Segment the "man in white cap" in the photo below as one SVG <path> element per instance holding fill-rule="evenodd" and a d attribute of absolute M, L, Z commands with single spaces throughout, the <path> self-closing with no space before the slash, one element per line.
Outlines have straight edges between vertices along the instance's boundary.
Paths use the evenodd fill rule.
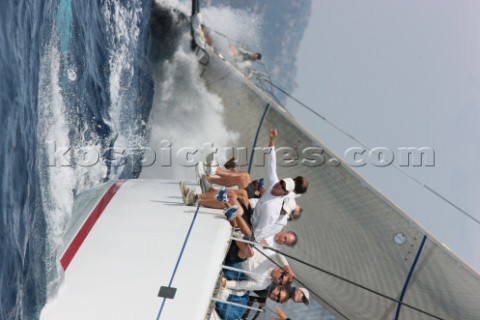
<path fill-rule="evenodd" d="M 254 234 L 257 241 L 265 239 L 279 232 L 277 224 L 287 224 L 282 220 L 286 217 L 297 207 L 295 200 L 296 195 L 305 192 L 308 186 L 308 182 L 302 177 L 298 177 L 294 179 L 290 178 L 279 180 L 276 170 L 276 163 L 275 140 L 278 134 L 277 129 L 271 129 L 269 136 L 269 151 L 266 156 L 267 164 L 266 192 L 262 196 L 256 205 L 251 220 Z"/>
<path fill-rule="evenodd" d="M 309 305 L 310 300 L 309 299 L 309 291 L 305 288 L 290 287 L 289 295 L 293 302 L 298 303 L 304 303 L 305 305 Z"/>

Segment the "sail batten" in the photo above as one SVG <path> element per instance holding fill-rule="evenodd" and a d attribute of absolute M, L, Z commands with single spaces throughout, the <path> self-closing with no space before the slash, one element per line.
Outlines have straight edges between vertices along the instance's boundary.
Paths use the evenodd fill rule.
<path fill-rule="evenodd" d="M 402 302 L 404 298 L 406 292 L 408 288 L 409 283 L 415 270 L 417 263 L 421 253 L 422 253 L 427 238 L 426 234 L 423 238 L 422 242 L 417 252 L 416 256 L 406 280 L 399 299 L 401 303 Z M 399 303 L 397 307 L 397 310 L 395 316 L 395 320 L 399 319 L 400 312 L 402 305 L 403 304 Z"/>

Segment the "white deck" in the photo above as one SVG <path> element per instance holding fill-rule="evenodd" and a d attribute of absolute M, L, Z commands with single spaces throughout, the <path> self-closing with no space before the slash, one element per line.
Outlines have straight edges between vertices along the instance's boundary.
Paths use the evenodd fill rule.
<path fill-rule="evenodd" d="M 200 208 L 194 220 L 197 207 L 187 207 L 183 205 L 177 182 L 154 180 L 129 180 L 122 186 L 109 203 L 72 260 L 65 273 L 64 283 L 57 297 L 46 306 L 41 315 L 42 320 L 57 319 L 162 319 L 166 320 L 185 319 L 204 319 L 225 252 L 228 245 L 231 228 L 220 210 Z M 174 299 L 166 299 L 162 309 L 164 299 L 157 296 L 161 286 L 169 286 L 170 280 L 177 291 Z M 191 225 L 191 230 L 182 255 L 180 255 Z M 177 261 L 178 267 L 174 276 Z"/>

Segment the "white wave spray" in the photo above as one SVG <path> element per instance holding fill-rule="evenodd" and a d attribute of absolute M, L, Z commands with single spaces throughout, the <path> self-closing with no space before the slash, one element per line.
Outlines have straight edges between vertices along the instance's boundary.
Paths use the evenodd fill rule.
<path fill-rule="evenodd" d="M 147 178 L 190 179 L 194 178 L 193 169 L 187 166 L 205 158 L 206 154 L 201 153 L 204 144 L 213 144 L 220 150 L 228 146 L 235 144 L 238 134 L 228 129 L 224 122 L 224 108 L 222 100 L 214 94 L 208 91 L 200 77 L 199 63 L 190 48 L 190 34 L 186 33 L 180 41 L 180 45 L 172 57 L 166 59 L 154 66 L 155 91 L 152 108 L 148 123 L 149 132 L 148 139 L 150 148 L 156 156 L 155 161 L 148 161 L 149 166 L 143 168 L 141 178 Z M 247 13 L 226 8 L 209 8 L 202 11 L 207 22 L 213 22 L 207 25 L 216 30 L 221 30 L 237 41 L 249 42 L 249 47 L 255 47 L 258 42 L 257 34 L 258 18 Z M 181 10 L 188 16 L 188 8 L 176 1 L 157 1 L 163 6 L 170 6 Z M 219 37 L 217 33 L 212 33 L 216 47 L 223 46 L 226 52 L 228 49 L 224 38 Z M 187 159 L 186 149 L 199 151 Z M 222 153 L 218 153 L 221 162 Z"/>
<path fill-rule="evenodd" d="M 68 112 L 60 83 L 61 75 L 60 67 L 61 57 L 58 48 L 57 36 L 53 35 L 41 58 L 41 64 L 39 77 L 38 116 L 38 126 L 37 133 L 39 145 L 37 146 L 38 154 L 37 166 L 42 182 L 41 187 L 42 203 L 47 225 L 47 256 L 48 296 L 54 295 L 58 288 L 62 274 L 61 267 L 56 258 L 56 251 L 63 243 L 63 235 L 71 215 L 75 193 L 83 191 L 100 182 L 106 175 L 106 166 L 100 163 L 94 166 L 88 167 L 75 165 L 71 156 L 63 157 L 63 150 L 76 149 L 80 147 L 91 147 L 99 151 L 100 146 L 97 138 L 87 142 L 82 139 L 78 141 L 70 141 L 69 135 L 71 118 L 69 120 Z"/>
<path fill-rule="evenodd" d="M 68 65 L 62 70 L 62 62 L 67 63 L 60 52 L 61 39 L 72 36 L 61 32 L 70 32 L 64 20 L 61 28 L 52 28 L 51 37 L 42 54 L 39 75 L 37 148 L 38 156 L 37 165 L 41 180 L 42 205 L 46 220 L 48 238 L 46 263 L 48 281 L 47 294 L 50 299 L 55 296 L 61 282 L 63 272 L 55 253 L 63 244 L 63 237 L 70 219 L 75 195 L 101 183 L 107 176 L 107 167 L 101 160 L 91 166 L 79 165 L 75 162 L 79 155 L 73 151 L 85 148 L 93 150 L 102 150 L 102 139 L 86 126 L 87 132 L 76 132 L 74 141 L 70 139 L 73 127 L 78 123 L 77 114 L 68 109 L 76 106 L 66 106 L 66 88 L 74 86 L 77 79 L 76 65 Z M 116 143 L 124 147 L 143 141 L 130 130 L 136 125 L 128 116 L 130 109 L 135 108 L 125 97 L 130 89 L 133 72 L 133 59 L 132 48 L 137 46 L 137 40 L 140 32 L 138 23 L 141 16 L 141 4 L 136 4 L 133 9 L 125 7 L 113 1 L 107 1 L 104 5 L 104 16 L 107 23 L 108 44 L 111 54 L 108 61 L 110 72 L 110 124 L 113 136 L 118 136 Z M 71 151 L 66 156 L 62 155 L 69 147 Z M 71 5 L 62 1 L 63 6 Z M 68 49 L 62 47 L 62 52 Z"/>
<path fill-rule="evenodd" d="M 109 55 L 108 63 L 110 72 L 109 81 L 110 106 L 109 111 L 110 121 L 106 121 L 112 130 L 112 136 L 116 138 L 114 147 L 123 150 L 145 146 L 144 138 L 136 133 L 135 129 L 146 124 L 137 122 L 141 119 L 132 119 L 131 115 L 138 108 L 136 99 L 131 99 L 132 93 L 136 90 L 132 86 L 135 68 L 134 69 L 135 50 L 138 46 L 140 31 L 140 23 L 142 16 L 142 11 L 141 2 L 134 2 L 124 5 L 116 1 L 106 1 L 103 7 L 103 14 L 106 22 L 107 44 Z M 117 171 L 112 174 L 118 177 L 122 172 L 123 166 L 117 166 Z"/>

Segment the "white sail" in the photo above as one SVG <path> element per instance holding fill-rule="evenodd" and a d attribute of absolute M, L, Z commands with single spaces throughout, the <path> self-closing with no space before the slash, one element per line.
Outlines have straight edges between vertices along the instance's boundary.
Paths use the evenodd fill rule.
<path fill-rule="evenodd" d="M 209 90 L 221 98 L 226 109 L 224 121 L 229 129 L 239 133 L 237 146 L 251 149 L 268 145 L 268 129 L 276 127 L 280 133 L 276 145 L 296 150 L 298 154 L 297 166 L 278 166 L 279 177 L 291 177 L 302 175 L 310 180 L 309 190 L 299 201 L 305 210 L 301 220 L 290 223 L 289 227 L 299 234 L 300 239 L 295 248 L 285 251 L 290 255 L 353 282 L 349 283 L 296 261 L 291 263 L 300 281 L 306 284 L 321 303 L 340 319 L 477 319 L 480 315 L 480 306 L 478 298 L 480 294 L 480 278 L 478 274 L 416 223 L 403 211 L 345 164 L 339 162 L 338 157 L 318 140 L 311 135 L 283 109 L 230 65 L 210 51 L 211 60 L 202 76 Z M 266 174 L 258 158 L 249 154 L 251 175 L 258 179 Z M 318 157 L 323 164 L 316 166 L 301 163 L 302 158 L 316 158 L 304 150 L 324 151 Z"/>

